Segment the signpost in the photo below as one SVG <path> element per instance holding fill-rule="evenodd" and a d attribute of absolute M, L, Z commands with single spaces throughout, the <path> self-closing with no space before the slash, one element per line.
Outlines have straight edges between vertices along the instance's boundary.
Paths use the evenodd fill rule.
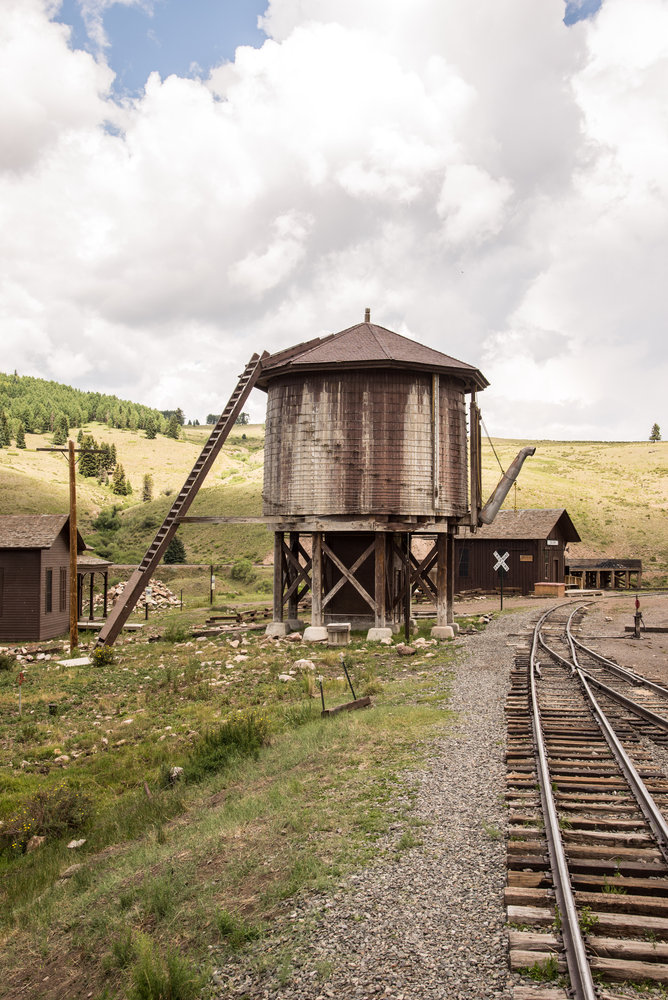
<path fill-rule="evenodd" d="M 504 573 L 509 572 L 509 566 L 506 561 L 509 557 L 509 552 L 507 551 L 501 555 L 496 549 L 493 554 L 495 561 L 493 568 L 499 575 L 500 587 L 500 610 L 503 610 L 503 585 Z"/>

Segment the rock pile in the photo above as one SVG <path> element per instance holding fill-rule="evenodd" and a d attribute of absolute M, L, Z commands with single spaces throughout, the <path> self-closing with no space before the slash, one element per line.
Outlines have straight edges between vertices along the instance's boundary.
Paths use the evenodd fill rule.
<path fill-rule="evenodd" d="M 151 608 L 163 608 L 180 606 L 180 598 L 158 579 L 152 579 L 147 590 L 150 590 L 150 596 L 145 590 L 137 602 L 137 608 L 144 608 L 147 604 Z M 120 583 L 108 590 L 108 597 L 109 605 L 112 606 L 125 589 L 125 583 Z M 95 599 L 95 607 L 102 606 L 103 599 L 101 595 L 97 595 Z"/>

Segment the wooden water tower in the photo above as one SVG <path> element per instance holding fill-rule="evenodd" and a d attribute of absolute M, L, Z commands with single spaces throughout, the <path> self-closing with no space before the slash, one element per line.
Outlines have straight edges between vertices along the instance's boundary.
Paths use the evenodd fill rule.
<path fill-rule="evenodd" d="M 274 622 L 296 621 L 298 602 L 310 589 L 313 626 L 344 620 L 359 628 L 392 626 L 410 614 L 410 591 L 419 585 L 436 603 L 438 627 L 453 623 L 454 535 L 459 525 L 477 526 L 480 507 L 480 434 L 476 392 L 489 384 L 478 369 L 370 322 L 369 309 L 362 324 L 264 358 L 256 385 L 267 392 L 263 515 L 274 532 Z M 426 556 L 417 559 L 410 544 L 415 534 L 431 535 L 432 543 Z M 467 394 L 471 434 L 467 435 Z"/>

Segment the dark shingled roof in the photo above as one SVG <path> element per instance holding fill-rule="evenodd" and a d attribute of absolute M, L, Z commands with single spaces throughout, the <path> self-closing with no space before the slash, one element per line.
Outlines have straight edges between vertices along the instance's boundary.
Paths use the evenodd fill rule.
<path fill-rule="evenodd" d="M 628 571 L 642 571 L 642 559 L 623 559 L 600 557 L 602 558 L 593 558 L 581 559 L 567 558 L 566 563 L 570 571 L 607 571 L 611 570 Z"/>
<path fill-rule="evenodd" d="M 461 378 L 473 389 L 484 389 L 489 383 L 477 368 L 375 324 L 364 322 L 335 334 L 313 340 L 271 355 L 263 362 L 261 375 L 257 383 L 258 387 L 265 388 L 273 378 L 283 374 L 335 368 L 340 366 L 346 368 L 366 368 L 391 367 L 410 368 L 448 374 Z"/>
<path fill-rule="evenodd" d="M 69 520 L 69 515 L 39 514 L 41 515 L 8 515 L 0 516 L 0 549 L 41 549 L 50 548 Z M 78 551 L 85 549 L 85 543 L 77 531 L 78 539 Z"/>
<path fill-rule="evenodd" d="M 458 537 L 473 541 L 489 539 L 511 540 L 546 539 L 557 526 L 565 542 L 580 542 L 580 537 L 565 509 L 527 509 L 523 510 L 500 510 L 491 525 L 484 525 L 474 534 L 463 530 Z"/>

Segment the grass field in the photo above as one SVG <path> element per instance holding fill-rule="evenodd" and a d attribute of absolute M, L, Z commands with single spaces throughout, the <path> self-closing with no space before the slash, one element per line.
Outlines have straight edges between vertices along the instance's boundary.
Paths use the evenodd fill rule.
<path fill-rule="evenodd" d="M 286 922 L 286 901 L 303 891 L 327 891 L 344 873 L 380 856 L 391 856 L 418 842 L 419 831 L 410 809 L 414 788 L 405 771 L 416 766 L 435 734 L 449 729 L 448 676 L 455 644 L 425 645 L 410 660 L 357 639 L 345 652 L 358 697 L 369 693 L 375 705 L 370 710 L 321 719 L 317 677 L 322 676 L 328 706 L 350 699 L 336 651 L 255 636 L 192 640 L 183 637 L 184 616 L 169 611 L 162 620 L 172 640 L 148 644 L 136 638 L 117 643 L 112 663 L 98 666 L 59 666 L 55 658 L 36 660 L 25 668 L 22 715 L 18 716 L 16 669 L 0 670 L 0 876 L 0 973 L 6 997 L 156 1000 L 189 1000 L 230 954 L 260 936 L 267 939 Z M 265 962 L 277 982 L 290 974 L 291 950 L 267 948 Z M 184 768 L 180 780 L 169 780 L 173 767 Z"/>
<path fill-rule="evenodd" d="M 582 557 L 600 555 L 642 559 L 646 585 L 668 585 L 668 442 L 568 442 L 538 441 L 536 455 L 525 462 L 516 488 L 509 495 L 504 506 L 566 508 L 583 540 L 574 550 Z M 131 497 L 118 498 L 94 480 L 77 479 L 81 528 L 89 545 L 116 562 L 135 562 L 141 557 L 195 461 L 211 428 L 186 426 L 181 442 L 160 436 L 151 442 L 140 432 L 108 429 L 105 425 L 90 424 L 88 429 L 98 441 L 113 443 L 135 491 Z M 196 500 L 190 513 L 245 516 L 260 515 L 264 432 L 261 424 L 235 428 Z M 28 450 L 0 449 L 0 513 L 66 512 L 68 507 L 67 466 L 62 456 L 35 451 L 36 446 L 49 446 L 45 436 L 27 435 Z M 219 565 L 246 558 L 259 563 L 271 556 L 273 538 L 263 525 L 185 525 L 179 529 L 190 562 Z M 483 442 L 483 495 L 490 495 L 501 474 L 497 456 L 505 470 L 526 441 L 497 439 Z M 112 535 L 100 536 L 91 526 L 100 509 L 118 505 L 120 529 Z M 141 487 L 145 472 L 153 476 L 154 500 L 141 503 Z"/>

